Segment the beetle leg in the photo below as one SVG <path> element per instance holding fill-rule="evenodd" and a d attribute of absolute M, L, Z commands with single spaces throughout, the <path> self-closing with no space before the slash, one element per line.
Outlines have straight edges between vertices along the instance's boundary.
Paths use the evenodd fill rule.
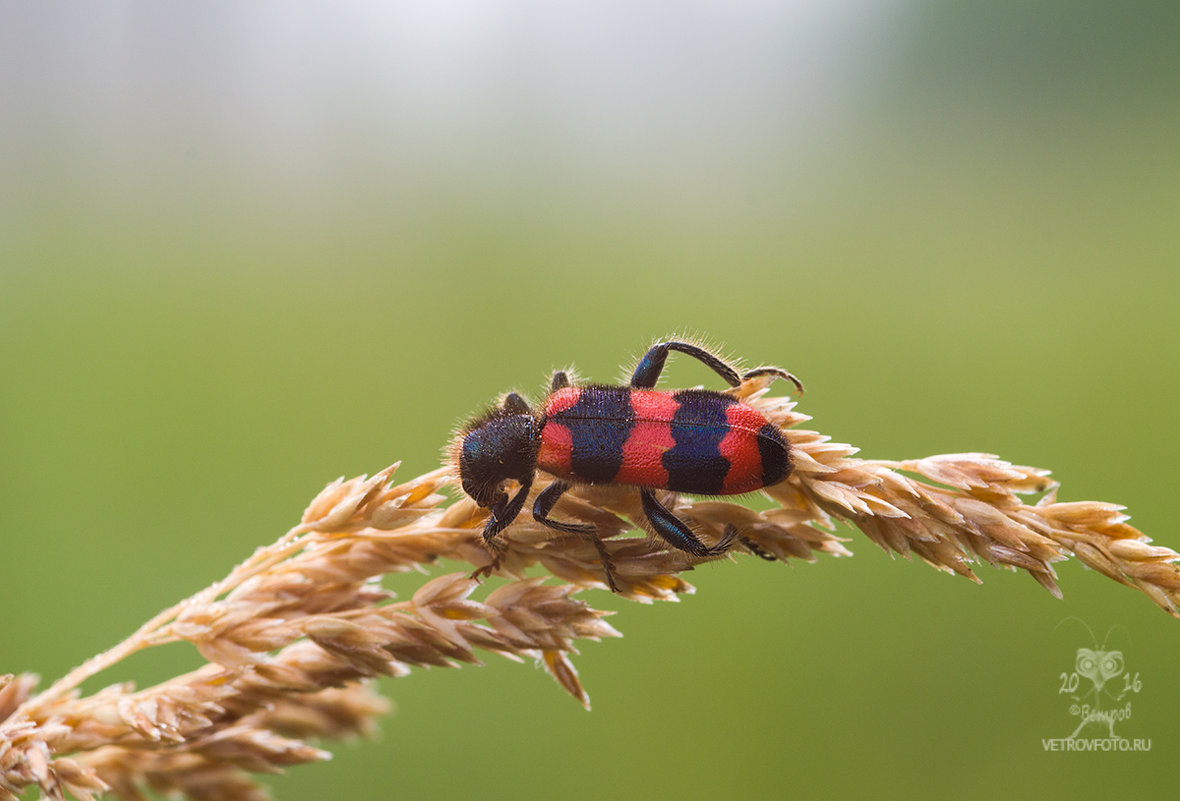
<path fill-rule="evenodd" d="M 491 513 L 485 527 L 483 534 L 485 542 L 490 543 L 502 531 L 513 522 L 520 512 L 531 486 L 531 480 L 523 484 L 509 502 L 507 494 L 502 492 L 491 508 Z"/>
<path fill-rule="evenodd" d="M 599 554 L 609 587 L 614 592 L 620 591 L 614 579 L 614 566 L 605 545 L 598 536 L 595 526 L 588 524 L 572 524 L 552 520 L 548 516 L 556 502 L 571 486 L 565 481 L 555 481 L 538 495 L 534 503 L 533 514 L 535 520 L 545 526 L 559 531 L 583 535 L 591 540 Z"/>
<path fill-rule="evenodd" d="M 515 414 L 531 414 L 531 410 L 528 404 L 521 395 L 515 392 L 510 392 L 504 399 L 502 406 L 503 411 Z"/>
<path fill-rule="evenodd" d="M 545 526 L 560 531 L 571 533 L 594 533 L 596 530 L 594 526 L 589 524 L 574 524 L 555 521 L 547 517 L 557 501 L 571 486 L 565 481 L 555 481 L 536 497 L 533 508 L 533 515 L 535 520 Z"/>
<path fill-rule="evenodd" d="M 768 561 L 777 561 L 777 557 L 772 553 L 763 548 L 750 538 L 743 535 L 740 539 L 741 544 L 749 550 L 754 555 L 761 559 Z"/>
<path fill-rule="evenodd" d="M 490 515 L 483 531 L 483 537 L 485 545 L 491 553 L 492 559 L 488 564 L 475 570 L 470 576 L 474 579 L 482 579 L 491 575 L 499 566 L 502 556 L 507 549 L 504 543 L 496 539 L 497 535 L 513 522 L 520 512 L 531 486 L 531 481 L 522 485 L 510 501 L 507 494 L 502 492 L 490 508 Z"/>
<path fill-rule="evenodd" d="M 556 371 L 551 378 L 550 392 L 555 392 L 559 390 L 570 386 L 570 381 L 568 375 L 565 371 Z"/>
<path fill-rule="evenodd" d="M 737 528 L 731 525 L 726 527 L 724 535 L 718 543 L 711 547 L 705 545 L 688 527 L 685 523 L 660 504 L 651 489 L 640 489 L 644 512 L 655 530 L 670 545 L 695 556 L 703 557 L 720 555 L 728 551 L 738 536 Z"/>
<path fill-rule="evenodd" d="M 741 376 L 742 382 L 758 376 L 769 375 L 790 381 L 796 388 L 798 393 L 802 393 L 804 388 L 800 380 L 792 374 L 780 368 L 774 367 L 760 367 L 748 371 Z"/>
<path fill-rule="evenodd" d="M 504 550 L 493 541 L 488 543 L 489 549 L 492 553 L 492 558 L 489 563 L 476 569 L 470 574 L 470 578 L 480 581 L 492 575 L 499 567 Z"/>
<path fill-rule="evenodd" d="M 738 374 L 732 367 L 715 355 L 697 346 L 684 342 L 670 341 L 654 345 L 641 359 L 634 372 L 630 383 L 630 387 L 648 389 L 654 387 L 665 364 L 669 350 L 684 353 L 700 361 L 717 373 L 731 386 L 737 386 L 741 383 Z"/>
<path fill-rule="evenodd" d="M 508 497 L 506 493 L 501 493 L 491 507 L 489 516 L 483 532 L 483 540 L 491 556 L 489 563 L 472 571 L 471 578 L 477 580 L 482 580 L 488 577 L 498 568 L 503 554 L 506 549 L 503 543 L 494 538 L 501 528 L 500 521 L 508 503 Z"/>

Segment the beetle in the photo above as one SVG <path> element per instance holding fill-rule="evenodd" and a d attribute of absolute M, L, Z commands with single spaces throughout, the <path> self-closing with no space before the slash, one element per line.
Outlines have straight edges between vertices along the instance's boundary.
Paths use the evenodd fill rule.
<path fill-rule="evenodd" d="M 565 371 L 553 374 L 549 394 L 537 412 L 519 394 L 512 392 L 496 407 L 463 427 L 454 444 L 462 490 L 490 514 L 482 534 L 490 548 L 498 534 L 518 518 L 539 469 L 556 479 L 535 498 L 531 513 L 537 522 L 554 530 L 588 536 L 599 550 L 610 589 L 618 592 L 608 554 L 593 525 L 561 522 L 548 516 L 561 496 L 576 484 L 623 484 L 639 488 L 643 511 L 653 531 L 673 547 L 699 557 L 717 556 L 731 548 L 738 532 L 731 526 L 717 545 L 706 546 L 685 523 L 661 504 L 653 490 L 661 489 L 707 496 L 742 494 L 777 483 L 791 474 L 791 451 L 780 430 L 753 407 L 717 390 L 694 389 L 663 391 L 654 389 L 670 351 L 680 352 L 701 361 L 734 388 L 750 378 L 767 375 L 791 381 L 802 392 L 800 380 L 778 367 L 761 367 L 741 374 L 717 355 L 683 340 L 655 343 L 637 364 L 628 386 L 594 385 L 574 387 Z M 503 484 L 514 479 L 520 487 L 510 498 Z M 751 545 L 751 551 L 765 558 L 769 556 Z M 477 573 L 491 572 L 495 562 Z"/>

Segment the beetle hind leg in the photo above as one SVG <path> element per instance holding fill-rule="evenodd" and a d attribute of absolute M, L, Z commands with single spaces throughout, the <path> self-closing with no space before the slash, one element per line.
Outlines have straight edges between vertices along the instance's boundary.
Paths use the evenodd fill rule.
<path fill-rule="evenodd" d="M 777 367 L 760 367 L 748 371 L 741 375 L 741 380 L 744 381 L 754 378 L 767 375 L 789 381 L 794 385 L 798 393 L 802 393 L 804 389 L 802 382 L 795 376 L 787 371 Z"/>
<path fill-rule="evenodd" d="M 704 557 L 716 556 L 726 553 L 738 538 L 738 532 L 735 526 L 728 525 L 721 539 L 713 546 L 706 546 L 691 530 L 688 526 L 660 503 L 650 489 L 641 489 L 641 498 L 644 512 L 657 534 L 672 546 L 695 556 Z"/>
<path fill-rule="evenodd" d="M 739 538 L 741 545 L 747 549 L 755 556 L 766 561 L 778 561 L 777 556 L 759 545 L 750 537 L 743 536 Z"/>
<path fill-rule="evenodd" d="M 737 387 L 741 382 L 735 369 L 720 358 L 706 350 L 690 343 L 675 341 L 656 344 L 648 350 L 635 369 L 630 384 L 632 388 L 650 389 L 654 387 L 664 367 L 669 351 L 676 351 L 691 356 L 706 365 L 720 376 L 731 386 Z"/>

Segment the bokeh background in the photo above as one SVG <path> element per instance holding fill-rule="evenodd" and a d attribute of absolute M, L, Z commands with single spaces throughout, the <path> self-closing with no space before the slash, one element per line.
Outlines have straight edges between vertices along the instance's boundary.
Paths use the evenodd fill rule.
<path fill-rule="evenodd" d="M 980 449 L 1055 470 L 1065 500 L 1117 500 L 1156 541 L 1180 547 L 1175 521 L 1180 267 L 1180 4 L 1081 1 L 948 4 L 911 0 L 565 3 L 460 1 L 431 3 L 8 3 L 0 27 L 0 498 L 0 669 L 56 677 L 281 534 L 326 481 L 403 461 L 408 475 L 433 468 L 455 422 L 511 387 L 540 394 L 549 370 L 574 363 L 583 375 L 610 380 L 656 336 L 700 332 L 753 363 L 782 363 L 808 384 L 802 406 L 820 430 L 884 459 Z M 541 671 L 492 657 L 487 667 L 422 671 L 383 686 L 398 705 L 378 740 L 339 747 L 333 761 L 270 780 L 278 797 L 531 798 L 903 797 L 1142 797 L 1170 788 L 1180 736 L 1180 626 L 1140 595 L 1071 562 L 1059 568 L 1065 601 L 1053 600 L 1028 577 L 981 567 L 982 587 L 887 555 L 849 530 L 855 558 L 788 567 L 745 558 L 696 570 L 697 595 L 649 609 L 594 592 L 625 639 L 586 645 L 577 663 L 595 704 L 587 714 Z M 1060 676 L 1115 627 L 1108 640 L 1143 684 L 1119 736 L 1152 739 L 1150 753 L 1046 754 L 1040 740 L 1073 731 Z M 149 684 L 197 663 L 180 645 L 133 660 L 86 686 L 131 678 Z M 708 372 L 681 359 L 669 372 L 670 383 L 713 382 Z"/>

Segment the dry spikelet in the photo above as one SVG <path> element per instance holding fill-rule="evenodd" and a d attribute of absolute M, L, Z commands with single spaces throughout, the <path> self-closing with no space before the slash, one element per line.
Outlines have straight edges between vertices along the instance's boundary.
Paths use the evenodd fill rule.
<path fill-rule="evenodd" d="M 260 799 L 266 794 L 249 776 L 326 758 L 327 753 L 304 742 L 312 738 L 338 739 L 369 734 L 389 704 L 373 691 L 372 677 L 405 675 L 415 668 L 480 664 L 481 652 L 537 661 L 573 696 L 588 706 L 588 698 L 570 659 L 578 640 L 620 636 L 600 612 L 575 595 L 584 588 L 606 588 L 598 550 L 582 536 L 559 535 L 523 514 L 507 531 L 498 572 L 508 580 L 485 594 L 467 570 L 426 580 L 408 599 L 398 600 L 376 583 L 382 574 L 422 569 L 444 558 L 483 568 L 491 559 L 480 537 L 484 513 L 464 496 L 445 507 L 442 491 L 453 479 L 446 467 L 393 486 L 396 464 L 375 475 L 330 483 L 309 505 L 299 524 L 272 545 L 259 549 L 221 581 L 152 619 L 128 639 L 84 664 L 36 696 L 36 677 L 0 675 L 0 801 L 36 784 L 47 797 L 143 799 L 149 791 L 201 799 Z M 1180 596 L 1180 556 L 1129 526 L 1120 506 L 1095 502 L 1056 502 L 1056 486 L 1042 469 L 1015 466 L 986 454 L 961 454 L 898 462 L 855 458 L 855 449 L 798 426 L 808 420 L 789 400 L 765 397 L 766 380 L 759 377 L 731 391 L 785 430 L 795 467 L 789 479 L 762 492 L 778 505 L 761 513 L 724 500 L 663 499 L 708 542 L 717 542 L 730 524 L 743 535 L 737 550 L 779 561 L 850 555 L 834 532 L 836 520 L 850 523 L 883 548 L 975 580 L 974 561 L 1025 571 L 1053 594 L 1061 596 L 1051 564 L 1073 554 L 1098 572 L 1140 590 L 1173 616 Z M 701 560 L 664 546 L 656 537 L 620 538 L 644 521 L 637 493 L 621 486 L 579 487 L 560 501 L 563 519 L 594 524 L 604 537 L 622 596 L 648 604 L 694 591 L 679 575 Z M 190 642 L 208 662 L 199 669 L 146 689 L 117 684 L 82 698 L 80 682 L 140 649 L 176 641 Z"/>

